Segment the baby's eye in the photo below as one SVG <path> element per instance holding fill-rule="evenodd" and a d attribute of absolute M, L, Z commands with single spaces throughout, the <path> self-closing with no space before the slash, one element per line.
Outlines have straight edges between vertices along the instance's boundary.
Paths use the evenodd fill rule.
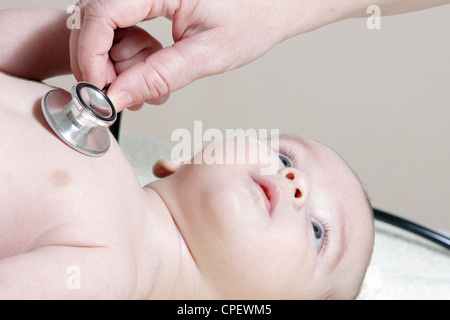
<path fill-rule="evenodd" d="M 293 163 L 291 159 L 285 155 L 281 154 L 279 154 L 279 156 L 280 160 L 284 167 L 293 167 Z"/>
<path fill-rule="evenodd" d="M 323 246 L 325 238 L 325 231 L 321 225 L 315 221 L 311 221 L 315 239 L 316 241 L 316 245 L 317 249 L 319 249 Z"/>

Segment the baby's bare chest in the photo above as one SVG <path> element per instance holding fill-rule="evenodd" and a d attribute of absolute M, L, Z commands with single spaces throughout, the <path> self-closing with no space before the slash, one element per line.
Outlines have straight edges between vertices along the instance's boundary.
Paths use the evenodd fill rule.
<path fill-rule="evenodd" d="M 40 100 L 47 88 L 35 90 L 25 88 L 20 96 L 12 91 L 5 97 L 0 92 L 0 259 L 30 250 L 35 246 L 50 245 L 72 245 L 76 246 L 103 245 L 115 237 L 119 237 L 131 227 L 126 215 L 133 209 L 131 201 L 120 200 L 124 193 L 140 188 L 132 174 L 118 146 L 114 143 L 108 154 L 101 158 L 91 158 L 81 154 L 69 147 L 51 131 L 45 120 L 40 109 Z M 9 79 L 0 77 L 0 85 L 4 80 L 7 87 Z"/>

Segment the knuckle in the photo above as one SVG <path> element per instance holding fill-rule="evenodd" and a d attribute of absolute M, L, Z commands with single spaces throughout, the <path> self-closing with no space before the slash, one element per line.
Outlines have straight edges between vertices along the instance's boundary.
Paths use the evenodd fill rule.
<path fill-rule="evenodd" d="M 92 0 L 85 3 L 84 8 L 85 14 L 87 17 L 102 18 L 106 16 L 107 16 L 107 12 L 105 2 L 101 0 Z"/>
<path fill-rule="evenodd" d="M 169 84 L 163 75 L 155 68 L 150 72 L 145 73 L 143 77 L 147 93 L 147 100 L 152 100 L 169 94 L 170 90 Z"/>

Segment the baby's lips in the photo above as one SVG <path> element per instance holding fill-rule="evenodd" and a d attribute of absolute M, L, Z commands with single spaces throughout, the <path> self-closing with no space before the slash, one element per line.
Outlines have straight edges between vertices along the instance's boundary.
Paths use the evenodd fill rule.
<path fill-rule="evenodd" d="M 279 188 L 275 181 L 267 177 L 256 177 L 258 178 L 253 178 L 254 182 L 258 185 L 262 192 L 265 200 L 266 206 L 268 208 L 269 214 L 273 213 L 280 199 L 281 195 L 280 189 Z"/>

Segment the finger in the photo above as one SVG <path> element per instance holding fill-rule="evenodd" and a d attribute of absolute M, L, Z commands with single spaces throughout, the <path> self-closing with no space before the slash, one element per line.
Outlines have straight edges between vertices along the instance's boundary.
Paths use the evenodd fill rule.
<path fill-rule="evenodd" d="M 119 27 L 124 28 L 132 26 L 147 19 L 158 16 L 164 16 L 173 13 L 176 8 L 177 1 L 170 0 L 156 3 L 156 0 L 135 0 L 131 6 L 129 1 L 113 0 L 94 0 L 87 3 L 85 7 L 83 24 L 79 35 L 77 59 L 80 70 L 85 80 L 99 87 L 106 83 L 106 75 L 104 70 L 106 70 L 108 61 L 108 53 L 112 46 L 114 37 L 114 30 Z"/>
<path fill-rule="evenodd" d="M 77 81 L 81 81 L 83 77 L 78 63 L 78 45 L 80 32 L 80 28 L 74 28 L 71 32 L 69 40 L 70 60 L 70 65 L 73 73 Z M 77 10 L 80 15 L 79 19 L 83 22 L 84 14 L 84 8 L 88 1 L 89 0 L 81 0 L 76 3 Z"/>
<path fill-rule="evenodd" d="M 138 111 L 138 110 L 142 109 L 142 108 L 144 104 L 145 103 L 142 103 L 137 105 L 129 107 L 128 110 L 134 111 Z"/>
<path fill-rule="evenodd" d="M 171 94 L 165 94 L 167 95 L 163 95 L 157 98 L 151 99 L 146 101 L 146 103 L 153 105 L 161 105 L 163 104 L 169 99 L 170 95 Z"/>
<path fill-rule="evenodd" d="M 176 42 L 173 46 L 162 49 L 150 56 L 143 62 L 134 65 L 119 75 L 111 85 L 109 92 L 111 97 L 117 109 L 121 110 L 133 105 L 149 100 L 153 100 L 173 92 L 198 79 L 211 74 L 217 73 L 215 59 L 211 58 L 207 47 L 199 45 L 193 39 L 189 38 Z"/>
<path fill-rule="evenodd" d="M 119 62 L 129 60 L 142 51 L 148 49 L 153 49 L 148 52 L 155 52 L 161 49 L 162 47 L 161 43 L 144 30 L 138 27 L 129 27 L 131 28 L 121 29 L 116 31 L 115 39 L 115 43 L 110 51 L 110 55 L 111 59 L 115 62 Z"/>
<path fill-rule="evenodd" d="M 108 59 L 107 63 L 106 76 L 106 80 L 105 85 L 113 82 L 117 76 L 113 61 L 110 59 Z M 102 88 L 105 86 L 101 86 L 98 88 Z"/>
<path fill-rule="evenodd" d="M 79 43 L 80 31 L 75 29 L 71 32 L 69 45 L 71 54 L 70 55 L 70 65 L 73 73 L 77 81 L 86 81 L 98 86 L 98 87 L 102 88 L 106 83 L 110 83 L 116 78 L 116 74 L 115 70 L 114 65 L 109 56 L 106 61 L 106 69 L 99 69 L 96 74 L 100 77 L 105 79 L 104 81 L 94 82 L 95 80 L 88 79 L 84 77 L 82 72 L 80 66 L 78 58 L 78 51 Z"/>
<path fill-rule="evenodd" d="M 109 51 L 113 42 L 115 25 L 107 19 L 103 21 L 109 21 L 100 23 L 92 8 L 97 8 L 88 4 L 85 9 L 85 14 L 81 30 L 78 37 L 77 49 L 78 51 L 77 61 L 83 80 L 101 88 L 107 83 L 107 75 L 109 55 Z M 97 1 L 88 3 L 98 3 Z"/>
<path fill-rule="evenodd" d="M 114 67 L 115 65 L 115 71 L 119 74 L 123 73 L 126 70 L 135 65 L 145 61 L 151 54 L 155 53 L 155 49 L 154 48 L 150 48 L 140 52 L 133 57 L 127 60 L 119 62 L 115 62 Z"/>
<path fill-rule="evenodd" d="M 74 29 L 71 33 L 69 42 L 70 58 L 70 64 L 72 72 L 77 80 L 77 81 L 81 81 L 83 77 L 78 63 L 78 43 L 79 35 L 80 31 L 78 29 Z"/>
<path fill-rule="evenodd" d="M 86 76 L 86 72 L 82 71 L 84 66 L 89 63 L 90 59 L 86 59 L 78 58 L 78 54 L 71 56 L 70 60 L 71 66 L 72 71 L 77 81 L 86 81 L 102 89 L 107 83 L 111 83 L 116 77 L 116 73 L 113 62 L 109 57 L 109 53 L 105 53 L 101 58 L 103 59 L 98 61 L 97 67 L 95 72 L 89 73 Z M 74 38 L 73 42 L 71 39 L 71 43 L 79 41 L 75 39 L 80 35 L 74 34 L 73 38 Z M 78 46 L 80 45 L 74 44 Z"/>
<path fill-rule="evenodd" d="M 162 96 L 154 99 L 148 100 L 144 103 L 142 103 L 129 107 L 128 110 L 135 111 L 141 110 L 145 103 L 153 105 L 161 105 L 163 104 L 169 99 L 170 95 L 171 94 L 167 94 L 167 95 Z"/>

